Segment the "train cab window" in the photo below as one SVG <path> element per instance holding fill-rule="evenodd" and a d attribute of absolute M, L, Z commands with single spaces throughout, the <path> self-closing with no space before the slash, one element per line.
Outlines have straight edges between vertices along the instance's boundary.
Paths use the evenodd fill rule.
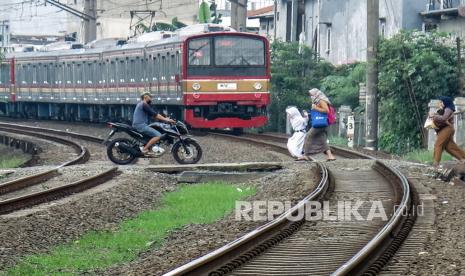
<path fill-rule="evenodd" d="M 220 66 L 247 66 L 254 65 L 263 66 L 265 63 L 265 49 L 264 42 L 259 39 L 253 39 L 244 37 L 226 36 L 215 37 L 215 65 Z"/>
<path fill-rule="evenodd" d="M 188 76 L 258 76 L 267 76 L 266 51 L 266 46 L 264 38 L 257 36 L 233 35 L 217 35 L 210 37 L 195 38 L 188 41 L 189 49 L 188 55 L 189 61 L 187 72 Z M 197 59 L 202 58 L 204 53 L 198 54 L 199 49 L 207 49 L 210 54 L 208 58 L 208 63 L 199 63 Z"/>
<path fill-rule="evenodd" d="M 190 41 L 188 45 L 188 53 L 189 65 L 194 66 L 206 66 L 211 65 L 211 43 L 210 38 L 198 38 L 200 39 L 195 39 Z"/>

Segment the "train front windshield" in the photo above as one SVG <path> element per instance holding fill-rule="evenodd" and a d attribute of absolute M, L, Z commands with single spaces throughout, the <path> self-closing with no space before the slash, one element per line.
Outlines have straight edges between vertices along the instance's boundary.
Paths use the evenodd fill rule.
<path fill-rule="evenodd" d="M 193 39 L 188 42 L 188 76 L 266 76 L 266 70 L 265 41 L 259 38 L 252 38 L 243 36 L 231 35 L 221 35 L 223 36 L 205 37 Z"/>

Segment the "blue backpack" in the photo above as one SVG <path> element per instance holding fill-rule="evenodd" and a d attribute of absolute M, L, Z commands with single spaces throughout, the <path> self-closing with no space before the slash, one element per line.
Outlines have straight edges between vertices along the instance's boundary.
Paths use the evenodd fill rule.
<path fill-rule="evenodd" d="M 312 127 L 315 128 L 323 128 L 328 126 L 328 115 L 327 113 L 323 113 L 315 110 L 311 110 L 310 116 L 311 114 Z"/>

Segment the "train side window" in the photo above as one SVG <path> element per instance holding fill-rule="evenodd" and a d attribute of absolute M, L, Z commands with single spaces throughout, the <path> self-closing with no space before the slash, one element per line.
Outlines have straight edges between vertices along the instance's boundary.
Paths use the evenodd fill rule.
<path fill-rule="evenodd" d="M 162 81 L 165 81 L 166 80 L 167 72 L 167 67 L 166 56 L 162 56 L 161 63 L 160 77 Z"/>
<path fill-rule="evenodd" d="M 116 79 L 116 62 L 113 60 L 111 60 L 110 63 L 110 67 L 108 76 L 109 78 L 109 83 L 114 83 Z"/>
<path fill-rule="evenodd" d="M 54 83 L 55 71 L 55 67 L 53 63 L 49 63 L 47 67 L 48 72 L 47 73 L 48 77 L 47 82 L 50 86 L 51 85 Z"/>
<path fill-rule="evenodd" d="M 32 67 L 32 84 L 37 84 L 37 68 L 36 64 L 33 64 Z"/>
<path fill-rule="evenodd" d="M 66 65 L 66 71 L 65 76 L 66 84 L 72 84 L 73 82 L 73 75 L 72 64 L 68 63 Z"/>
<path fill-rule="evenodd" d="M 94 82 L 92 81 L 94 72 L 93 67 L 93 62 L 87 62 L 85 67 L 86 67 L 84 71 L 84 82 L 87 86 L 87 84 L 91 84 Z"/>
<path fill-rule="evenodd" d="M 33 82 L 33 75 L 34 73 L 32 64 L 28 64 L 28 68 L 27 81 L 28 84 L 32 84 Z"/>
<path fill-rule="evenodd" d="M 127 76 L 128 82 L 134 82 L 136 73 L 136 60 L 137 59 L 133 58 L 129 60 L 129 64 L 127 72 Z"/>
<path fill-rule="evenodd" d="M 144 71 L 145 73 L 143 79 L 144 77 L 144 82 L 149 82 L 152 80 L 148 78 L 151 78 L 153 74 L 153 58 L 152 56 L 148 56 L 150 57 L 146 58 L 144 62 L 145 64 L 143 65 L 145 69 Z"/>
<path fill-rule="evenodd" d="M 154 57 L 152 63 L 153 68 L 152 73 L 152 81 L 154 82 L 158 81 L 159 77 L 159 64 L 160 60 L 159 57 Z"/>
<path fill-rule="evenodd" d="M 47 69 L 47 65 L 45 64 L 40 64 L 38 65 L 39 75 L 39 81 L 38 79 L 39 84 L 46 84 L 47 82 L 47 78 L 48 74 Z"/>
<path fill-rule="evenodd" d="M 124 59 L 121 59 L 118 65 L 118 81 L 121 83 L 125 83 L 126 81 L 125 74 L 126 76 L 126 63 Z"/>

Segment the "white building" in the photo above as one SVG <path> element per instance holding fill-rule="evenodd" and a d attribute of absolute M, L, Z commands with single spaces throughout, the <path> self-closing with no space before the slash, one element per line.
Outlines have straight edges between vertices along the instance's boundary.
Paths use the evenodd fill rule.
<path fill-rule="evenodd" d="M 151 10 L 155 11 L 154 21 L 169 22 L 175 17 L 180 21 L 190 24 L 194 23 L 197 19 L 199 0 L 99 0 L 95 0 L 96 4 L 97 26 L 97 39 L 113 37 L 120 37 L 125 38 L 130 36 L 131 10 Z M 44 4 L 45 0 L 0 0 L 0 21 L 5 20 L 9 20 L 12 35 L 31 36 L 63 36 L 64 34 L 77 33 L 77 38 L 82 38 L 83 32 L 83 20 L 50 4 Z M 61 0 L 60 2 L 66 4 L 70 7 L 79 11 L 83 12 L 84 8 L 84 2 L 89 0 Z"/>

